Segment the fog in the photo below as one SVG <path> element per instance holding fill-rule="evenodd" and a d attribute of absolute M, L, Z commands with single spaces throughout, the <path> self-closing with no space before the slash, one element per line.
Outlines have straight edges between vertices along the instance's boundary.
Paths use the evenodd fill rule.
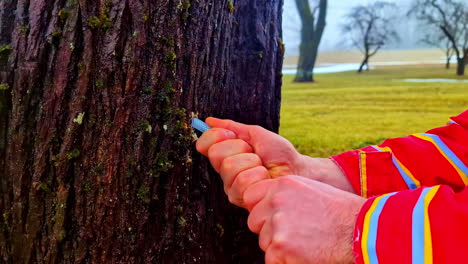
<path fill-rule="evenodd" d="M 341 35 L 340 29 L 340 25 L 346 22 L 343 17 L 347 14 L 351 7 L 362 4 L 376 2 L 376 0 L 329 0 L 329 7 L 327 15 L 327 24 L 320 47 L 321 51 L 343 50 L 352 49 L 344 44 L 344 39 Z M 410 19 L 405 16 L 410 4 L 411 0 L 391 0 L 390 2 L 397 4 L 400 10 L 401 17 L 396 25 L 398 31 L 400 35 L 401 41 L 393 44 L 386 47 L 386 49 L 413 49 L 428 48 L 419 41 L 423 33 L 414 19 Z M 295 4 L 295 0 L 285 0 L 284 4 L 283 27 L 283 38 L 286 45 L 286 55 L 297 55 L 298 51 L 298 46 L 300 42 L 300 22 Z"/>

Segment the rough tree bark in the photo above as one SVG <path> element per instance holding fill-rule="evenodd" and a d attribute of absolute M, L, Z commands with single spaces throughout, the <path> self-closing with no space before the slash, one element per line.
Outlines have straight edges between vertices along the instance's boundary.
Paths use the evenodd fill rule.
<path fill-rule="evenodd" d="M 246 229 L 246 212 L 228 204 L 220 180 L 205 158 L 194 152 L 190 120 L 193 113 L 203 117 L 212 115 L 261 125 L 273 131 L 278 129 L 283 48 L 281 44 L 281 18 L 282 0 L 254 0 L 250 1 L 212 0 L 140 0 L 87 1 L 83 0 L 5 0 L 0 2 L 0 263 L 262 263 L 263 258 L 255 237 Z"/>
<path fill-rule="evenodd" d="M 314 10 L 312 11 L 310 7 L 309 0 L 296 0 L 296 5 L 302 22 L 301 33 L 301 42 L 299 50 L 299 59 L 297 69 L 297 73 L 295 77 L 295 82 L 314 82 L 313 71 L 318 54 L 318 50 L 326 24 L 327 0 L 320 0 L 317 8 L 318 12 L 318 17 L 316 20 L 315 16 L 317 12 Z"/>

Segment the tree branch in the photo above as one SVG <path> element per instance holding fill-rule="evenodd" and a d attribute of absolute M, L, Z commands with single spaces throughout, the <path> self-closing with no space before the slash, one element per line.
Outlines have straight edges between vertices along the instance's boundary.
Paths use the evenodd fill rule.
<path fill-rule="evenodd" d="M 452 45 L 458 59 L 462 58 L 459 56 L 461 55 L 459 50 L 457 46 L 456 40 L 455 39 L 446 28 L 445 25 L 441 25 L 440 27 L 441 29 L 444 33 L 449 39 L 452 43 Z"/>

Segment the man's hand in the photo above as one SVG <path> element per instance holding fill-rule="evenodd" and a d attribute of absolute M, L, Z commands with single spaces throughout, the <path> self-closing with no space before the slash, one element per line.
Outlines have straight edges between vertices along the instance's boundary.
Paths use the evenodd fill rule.
<path fill-rule="evenodd" d="M 353 231 L 357 215 L 366 199 L 351 193 L 343 191 L 322 183 L 297 176 L 287 176 L 276 179 L 263 181 L 255 184 L 248 188 L 244 195 L 245 206 L 250 212 L 248 223 L 250 229 L 259 235 L 259 245 L 266 252 L 265 259 L 266 264 L 289 263 L 353 263 L 352 244 Z"/>
<path fill-rule="evenodd" d="M 351 185 L 340 169 L 332 160 L 326 159 L 311 158 L 298 153 L 292 144 L 282 137 L 259 126 L 246 125 L 229 120 L 224 120 L 213 118 L 209 118 L 205 121 L 213 128 L 205 132 L 197 142 L 196 146 L 198 151 L 209 158 L 214 168 L 222 177 L 226 193 L 233 204 L 244 207 L 242 197 L 247 187 L 259 181 L 289 175 L 298 175 L 330 184 L 336 187 L 350 192 L 354 192 Z"/>

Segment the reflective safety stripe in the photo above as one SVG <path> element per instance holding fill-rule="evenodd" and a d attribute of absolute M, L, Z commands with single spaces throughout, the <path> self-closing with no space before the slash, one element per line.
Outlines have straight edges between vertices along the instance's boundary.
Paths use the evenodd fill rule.
<path fill-rule="evenodd" d="M 432 143 L 438 150 L 441 154 L 454 168 L 458 173 L 465 185 L 468 185 L 468 168 L 450 149 L 437 135 L 424 133 L 420 134 L 412 135 L 418 138 Z"/>
<path fill-rule="evenodd" d="M 452 120 L 449 120 L 447 124 L 449 125 L 453 124 L 460 125 L 458 123 Z"/>
<path fill-rule="evenodd" d="M 412 219 L 412 264 L 432 264 L 433 260 L 432 241 L 431 231 L 430 226 L 430 221 L 428 212 L 428 208 L 430 203 L 436 194 L 440 187 L 441 186 L 437 186 L 430 188 L 426 188 L 422 191 L 420 196 L 413 210 Z"/>
<path fill-rule="evenodd" d="M 395 166 L 398 170 L 401 176 L 405 182 L 409 190 L 410 189 L 415 189 L 421 187 L 420 183 L 406 167 L 398 160 L 393 152 L 390 147 L 383 147 L 375 146 L 374 144 L 373 148 L 379 151 L 388 151 L 392 153 L 392 161 Z"/>
<path fill-rule="evenodd" d="M 363 151 L 361 152 L 360 153 L 360 167 L 361 191 L 361 195 L 363 198 L 367 198 L 367 165 L 366 161 L 367 157 L 366 153 Z"/>
<path fill-rule="evenodd" d="M 364 263 L 369 264 L 374 264 L 379 263 L 378 260 L 376 249 L 377 235 L 379 219 L 381 213 L 388 199 L 396 193 L 391 193 L 376 198 L 373 202 L 370 208 L 366 213 L 364 221 L 362 238 L 361 242 L 361 246 L 363 254 Z"/>

